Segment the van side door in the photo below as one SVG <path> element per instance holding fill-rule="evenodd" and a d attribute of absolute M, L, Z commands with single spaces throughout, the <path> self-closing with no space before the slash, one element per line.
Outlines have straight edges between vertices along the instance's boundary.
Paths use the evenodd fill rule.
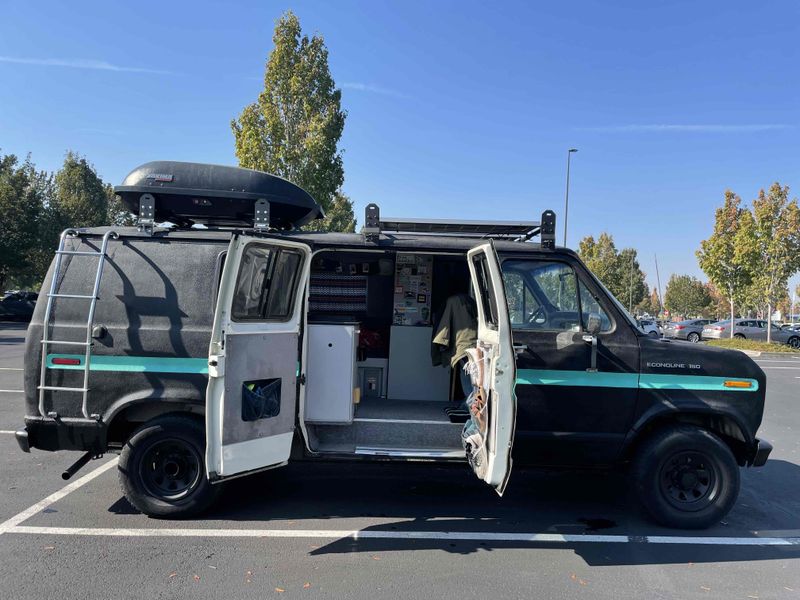
<path fill-rule="evenodd" d="M 562 465 L 611 462 L 616 459 L 635 416 L 638 394 L 639 368 L 639 338 L 632 325 L 619 314 L 604 291 L 582 265 L 569 256 L 547 255 L 538 256 L 506 257 L 502 264 L 517 361 L 517 383 L 518 413 L 515 457 L 530 464 Z M 599 318 L 600 326 L 596 336 L 596 365 L 592 364 L 592 337 L 588 331 L 590 320 Z"/>
<path fill-rule="evenodd" d="M 211 481 L 284 464 L 288 461 L 293 438 L 297 412 L 299 339 L 302 320 L 303 293 L 308 276 L 311 250 L 308 245 L 278 238 L 238 235 L 231 241 L 223 269 L 209 350 L 209 379 L 206 402 L 206 470 Z M 198 277 L 212 275 L 197 273 Z"/>
<path fill-rule="evenodd" d="M 500 264 L 492 241 L 472 248 L 468 253 L 468 264 L 477 305 L 478 319 L 477 338 L 482 357 L 480 370 L 482 374 L 482 400 L 473 402 L 471 409 L 472 416 L 467 425 L 471 427 L 472 434 L 467 437 L 467 457 L 477 476 L 495 489 L 499 495 L 503 495 L 511 470 L 511 453 L 514 436 L 516 413 L 516 398 L 514 394 L 516 370 L 509 320 Z M 485 407 L 476 415 L 477 402 Z"/>

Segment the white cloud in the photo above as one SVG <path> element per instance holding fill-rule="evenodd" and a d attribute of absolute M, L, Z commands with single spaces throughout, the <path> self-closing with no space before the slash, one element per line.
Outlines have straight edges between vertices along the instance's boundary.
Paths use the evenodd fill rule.
<path fill-rule="evenodd" d="M 747 133 L 787 129 L 791 127 L 786 124 L 630 124 L 624 125 L 589 127 L 575 128 L 575 130 L 608 133 L 667 133 L 672 132 L 687 133 Z"/>
<path fill-rule="evenodd" d="M 109 63 L 105 61 L 90 59 L 63 59 L 41 58 L 28 58 L 20 57 L 0 56 L 0 62 L 28 65 L 83 69 L 111 71 L 116 72 L 149 73 L 147 74 L 169 74 L 169 71 L 146 68 L 121 66 Z"/>
<path fill-rule="evenodd" d="M 378 94 L 400 98 L 410 98 L 407 94 L 394 90 L 377 85 L 357 82 L 345 82 L 339 84 L 339 88 Z"/>

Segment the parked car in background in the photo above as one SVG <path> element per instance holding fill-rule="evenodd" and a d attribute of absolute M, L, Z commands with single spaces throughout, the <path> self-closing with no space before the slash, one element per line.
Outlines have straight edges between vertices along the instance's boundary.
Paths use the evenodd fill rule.
<path fill-rule="evenodd" d="M 661 334 L 657 323 L 655 320 L 645 319 L 639 319 L 638 322 L 640 329 L 652 337 L 660 338 Z"/>
<path fill-rule="evenodd" d="M 767 341 L 767 326 L 771 326 L 771 341 L 778 343 L 787 344 L 800 350 L 800 331 L 783 329 L 774 324 L 770 324 L 765 320 L 744 318 L 735 320 L 733 337 L 743 339 L 750 339 L 758 341 Z M 707 325 L 702 332 L 702 339 L 722 339 L 730 336 L 730 319 Z"/>
<path fill-rule="evenodd" d="M 708 325 L 714 323 L 714 319 L 690 319 L 677 322 L 669 322 L 665 324 L 663 332 L 664 337 L 675 339 L 681 339 L 696 343 L 700 341 L 702 337 L 703 328 Z"/>
<path fill-rule="evenodd" d="M 29 322 L 31 319 L 37 298 L 37 293 L 25 291 L 14 291 L 6 293 L 0 302 L 0 320 L 11 320 Z"/>

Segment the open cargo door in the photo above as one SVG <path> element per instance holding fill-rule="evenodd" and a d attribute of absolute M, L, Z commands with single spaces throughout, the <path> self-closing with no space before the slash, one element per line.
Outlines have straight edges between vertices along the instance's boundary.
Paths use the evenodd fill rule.
<path fill-rule="evenodd" d="M 209 353 L 209 379 L 206 402 L 206 470 L 211 481 L 285 464 L 289 458 L 296 420 L 297 402 L 298 345 L 302 315 L 302 298 L 309 271 L 310 247 L 305 244 L 270 238 L 239 235 L 231 241 L 221 277 Z"/>
<path fill-rule="evenodd" d="M 515 356 L 500 264 L 492 241 L 473 247 L 468 253 L 468 263 L 478 310 L 478 349 L 471 353 L 470 359 L 475 368 L 473 382 L 478 384 L 470 407 L 471 417 L 464 429 L 465 448 L 469 462 L 478 477 L 496 489 L 498 494 L 502 495 L 511 472 L 511 453 L 515 428 L 516 404 L 514 389 L 516 378 Z"/>

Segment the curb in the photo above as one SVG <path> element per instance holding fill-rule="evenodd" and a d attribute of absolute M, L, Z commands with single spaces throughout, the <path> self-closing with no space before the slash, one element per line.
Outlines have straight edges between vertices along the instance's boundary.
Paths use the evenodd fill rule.
<path fill-rule="evenodd" d="M 751 357 L 759 357 L 763 354 L 762 353 L 761 351 L 756 351 L 743 349 L 739 349 L 739 351 Z"/>

